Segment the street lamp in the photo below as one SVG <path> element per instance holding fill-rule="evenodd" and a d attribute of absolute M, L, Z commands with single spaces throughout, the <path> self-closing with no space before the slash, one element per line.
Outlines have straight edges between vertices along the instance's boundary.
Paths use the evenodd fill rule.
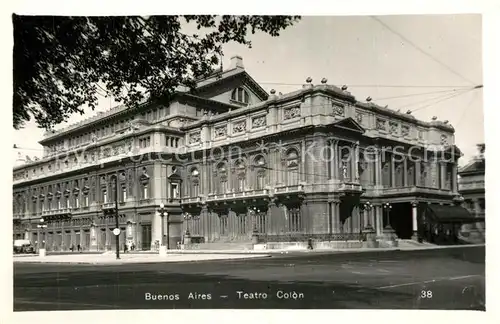
<path fill-rule="evenodd" d="M 122 171 L 122 173 L 114 175 L 112 175 L 112 178 L 114 178 L 114 185 L 115 205 L 115 209 L 114 207 L 115 215 L 115 230 L 114 228 L 113 233 L 115 235 L 116 241 L 115 239 L 116 245 L 116 259 L 120 259 L 119 238 L 120 231 L 119 226 L 119 221 L 118 200 L 118 178 L 120 174 L 124 179 L 125 175 Z"/>
<path fill-rule="evenodd" d="M 43 217 L 41 218 L 40 219 L 39 224 L 36 226 L 42 230 L 42 249 L 45 250 L 45 228 L 47 228 L 47 224 L 44 223 L 44 221 Z"/>
<path fill-rule="evenodd" d="M 168 218 L 168 212 L 165 211 L 165 207 L 164 203 L 160 203 L 158 211 L 160 213 L 161 221 L 161 246 L 163 246 L 165 245 L 164 238 L 164 216 L 167 216 Z M 168 241 L 167 243 L 167 249 L 168 247 Z"/>
<path fill-rule="evenodd" d="M 190 236 L 189 225 L 189 220 L 190 220 L 194 217 L 189 213 L 185 212 L 183 216 L 186 221 L 186 229 L 185 234 L 186 236 Z"/>
<path fill-rule="evenodd" d="M 370 211 L 373 207 L 373 206 L 370 201 L 363 203 L 363 209 L 366 213 L 365 220 L 366 218 L 365 227 L 367 229 L 372 229 L 371 221 L 369 213 Z"/>
<path fill-rule="evenodd" d="M 386 219 L 387 226 L 386 224 L 385 229 L 392 229 L 391 225 L 390 224 L 390 210 L 392 209 L 392 205 L 389 203 L 385 203 L 383 204 L 384 214 L 388 215 L 385 217 Z"/>
<path fill-rule="evenodd" d="M 261 211 L 260 209 L 254 206 L 253 208 L 250 208 L 250 212 L 253 216 L 253 220 L 252 218 L 253 224 L 252 239 L 252 243 L 255 244 L 257 244 L 259 240 L 259 238 L 257 226 L 257 216 Z"/>

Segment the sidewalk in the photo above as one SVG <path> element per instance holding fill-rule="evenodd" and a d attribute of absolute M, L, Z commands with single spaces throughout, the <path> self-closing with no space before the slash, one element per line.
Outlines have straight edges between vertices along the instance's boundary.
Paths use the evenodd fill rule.
<path fill-rule="evenodd" d="M 169 250 L 167 255 L 160 255 L 156 252 L 142 253 L 120 253 L 120 259 L 116 260 L 115 253 L 110 251 L 99 254 L 78 254 L 48 255 L 42 258 L 37 255 L 14 255 L 14 262 L 21 263 L 57 263 L 80 264 L 118 264 L 141 263 L 176 262 L 185 262 L 217 260 L 230 260 L 256 258 L 269 257 L 274 254 L 305 253 L 329 253 L 333 254 L 350 253 L 380 252 L 397 251 L 414 251 L 448 249 L 481 247 L 486 244 L 473 244 L 469 245 L 460 245 L 446 246 L 428 245 L 408 247 L 376 248 L 367 248 L 325 249 L 317 249 L 309 250 L 301 248 L 274 250 L 228 250 L 224 251 L 218 250 Z"/>
<path fill-rule="evenodd" d="M 448 249 L 486 246 L 484 244 L 470 244 L 466 245 L 452 245 L 448 246 L 442 245 L 433 245 L 411 246 L 394 247 L 386 248 L 346 248 L 342 249 L 320 248 L 316 248 L 312 250 L 309 250 L 305 248 L 272 249 L 266 250 L 265 249 L 261 250 L 169 250 L 168 254 L 227 254 L 244 254 L 248 255 L 257 254 L 283 254 L 299 252 L 306 253 L 343 253 L 348 252 L 353 253 L 374 252 L 397 251 L 412 251 L 425 250 Z"/>
<path fill-rule="evenodd" d="M 220 260 L 243 259 L 269 257 L 269 255 L 264 253 L 250 255 L 234 254 L 170 254 L 165 255 L 153 254 L 120 254 L 120 259 L 116 259 L 115 254 L 107 253 L 102 254 L 86 254 L 64 255 L 48 255 L 44 257 L 37 256 L 24 256 L 22 257 L 14 256 L 13 261 L 16 263 L 50 263 L 83 264 L 120 264 L 143 263 L 174 262 L 186 262 L 201 261 Z"/>

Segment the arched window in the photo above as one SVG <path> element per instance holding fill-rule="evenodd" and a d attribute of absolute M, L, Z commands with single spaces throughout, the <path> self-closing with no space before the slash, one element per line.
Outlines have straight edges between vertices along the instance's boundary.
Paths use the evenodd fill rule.
<path fill-rule="evenodd" d="M 231 98 L 232 100 L 240 103 L 247 104 L 249 103 L 249 96 L 248 92 L 244 89 L 240 87 L 238 88 L 237 88 L 232 91 Z"/>
<path fill-rule="evenodd" d="M 235 164 L 235 169 L 237 176 L 237 183 L 236 187 L 238 192 L 242 192 L 245 191 L 246 187 L 246 167 L 244 161 L 240 160 L 238 160 Z"/>
<path fill-rule="evenodd" d="M 255 188 L 258 190 L 264 189 L 265 185 L 266 169 L 266 163 L 263 157 L 262 156 L 258 156 L 254 161 L 254 167 L 256 171 L 256 184 Z"/>
<path fill-rule="evenodd" d="M 294 149 L 292 149 L 287 152 L 286 157 L 286 169 L 287 185 L 289 186 L 298 185 L 299 183 L 299 157 L 298 152 Z"/>
<path fill-rule="evenodd" d="M 216 182 L 215 187 L 217 188 L 217 192 L 221 194 L 225 194 L 228 190 L 227 181 L 227 170 L 225 165 L 226 164 L 222 162 L 218 164 L 216 174 L 217 172 L 217 175 L 215 179 Z"/>
<path fill-rule="evenodd" d="M 190 196 L 193 197 L 198 197 L 199 193 L 199 171 L 196 169 L 198 168 L 193 168 L 190 173 L 191 179 L 190 178 L 192 186 L 191 187 L 191 191 Z"/>

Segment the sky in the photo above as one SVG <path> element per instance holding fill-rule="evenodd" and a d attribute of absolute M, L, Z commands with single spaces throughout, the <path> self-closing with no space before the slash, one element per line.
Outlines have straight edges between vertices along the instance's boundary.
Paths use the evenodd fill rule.
<path fill-rule="evenodd" d="M 482 83 L 482 46 L 481 15 L 462 14 L 458 15 L 402 15 L 370 17 L 366 16 L 306 16 L 298 23 L 282 32 L 279 37 L 272 37 L 262 33 L 251 35 L 252 49 L 233 42 L 224 46 L 224 67 L 228 68 L 230 58 L 234 55 L 242 56 L 246 71 L 267 91 L 274 90 L 285 93 L 299 89 L 309 76 L 319 85 L 321 78 L 327 78 L 329 84 L 348 85 L 350 91 L 358 100 L 363 101 L 369 96 L 373 98 L 373 102 L 395 110 L 414 110 L 413 115 L 422 120 L 429 122 L 434 115 L 440 120 L 448 120 L 455 128 L 455 142 L 464 154 L 458 164 L 463 165 L 476 154 L 476 144 L 484 142 L 483 98 L 482 89 L 468 90 Z M 24 129 L 14 132 L 14 144 L 23 149 L 13 150 L 13 161 L 19 154 L 42 157 L 41 146 L 37 143 L 42 137 L 43 131 L 33 123 L 28 123 Z M 104 111 L 117 104 L 111 98 L 101 98 L 97 111 Z M 90 111 L 85 116 L 75 115 L 70 118 L 69 123 L 61 124 L 57 129 L 89 117 L 97 112 Z"/>

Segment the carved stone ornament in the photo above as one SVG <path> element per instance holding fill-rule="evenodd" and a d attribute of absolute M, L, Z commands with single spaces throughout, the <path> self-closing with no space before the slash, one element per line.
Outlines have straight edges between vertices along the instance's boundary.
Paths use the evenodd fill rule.
<path fill-rule="evenodd" d="M 198 132 L 191 133 L 189 136 L 189 144 L 193 144 L 198 143 L 201 141 L 201 132 L 198 131 Z"/>
<path fill-rule="evenodd" d="M 403 136 L 409 136 L 410 131 L 410 127 L 407 125 L 402 125 L 401 129 L 402 135 Z"/>
<path fill-rule="evenodd" d="M 345 113 L 345 108 L 342 106 L 336 105 L 338 104 L 333 103 L 332 106 L 332 115 L 337 116 L 343 117 Z"/>
<path fill-rule="evenodd" d="M 257 128 L 266 126 L 266 116 L 260 116 L 252 119 L 252 128 Z"/>
<path fill-rule="evenodd" d="M 382 119 L 378 119 L 377 117 L 376 122 L 376 128 L 377 130 L 381 130 L 386 131 L 386 121 Z"/>
<path fill-rule="evenodd" d="M 215 130 L 215 138 L 227 137 L 227 127 L 225 124 L 224 126 L 216 127 Z"/>
<path fill-rule="evenodd" d="M 297 106 L 293 107 L 285 108 L 284 111 L 283 119 L 286 120 L 287 120 L 299 117 L 301 116 L 301 110 L 299 106 Z"/>
<path fill-rule="evenodd" d="M 246 130 L 246 122 L 247 121 L 244 120 L 234 123 L 233 128 L 233 133 L 238 133 L 245 132 Z"/>
<path fill-rule="evenodd" d="M 418 137 L 421 141 L 423 138 L 423 132 L 419 130 L 418 133 Z"/>
<path fill-rule="evenodd" d="M 441 137 L 441 145 L 448 145 L 448 137 L 444 134 L 442 134 Z"/>
<path fill-rule="evenodd" d="M 391 134 L 396 134 L 398 131 L 398 123 L 393 121 L 390 121 L 389 124 Z"/>
<path fill-rule="evenodd" d="M 359 112 L 357 113 L 356 114 L 356 120 L 358 123 L 362 123 L 363 121 L 363 114 Z"/>

